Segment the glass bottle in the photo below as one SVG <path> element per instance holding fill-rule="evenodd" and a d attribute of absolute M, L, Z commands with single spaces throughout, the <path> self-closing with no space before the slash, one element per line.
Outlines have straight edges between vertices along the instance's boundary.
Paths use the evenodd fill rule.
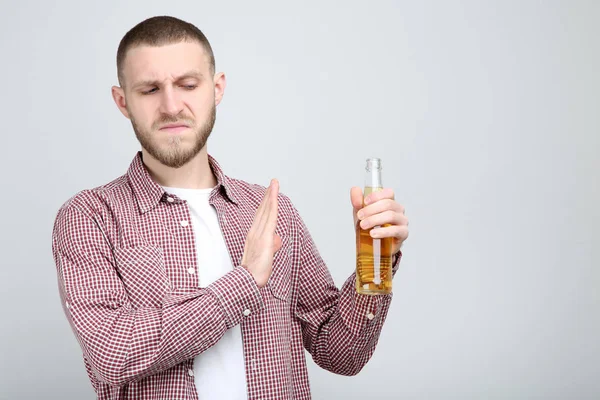
<path fill-rule="evenodd" d="M 356 233 L 356 289 L 358 293 L 370 295 L 387 294 L 392 291 L 392 255 L 393 238 L 371 238 L 370 233 L 371 229 L 379 228 L 382 226 L 376 226 L 367 230 L 360 228 L 360 220 L 357 220 Z M 364 206 L 364 199 L 373 192 L 378 191 L 383 189 L 381 175 L 382 167 L 380 158 L 368 158 L 366 164 L 366 169 L 365 182 L 363 194 L 363 208 Z M 390 226 L 390 224 L 386 224 L 382 227 Z"/>

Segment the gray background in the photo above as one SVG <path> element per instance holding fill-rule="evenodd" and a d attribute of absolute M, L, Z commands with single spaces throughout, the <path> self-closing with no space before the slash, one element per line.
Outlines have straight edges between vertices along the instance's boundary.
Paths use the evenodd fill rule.
<path fill-rule="evenodd" d="M 349 197 L 350 186 L 363 184 L 364 160 L 372 155 L 383 159 L 385 185 L 394 188 L 410 219 L 411 236 L 404 246 L 405 257 L 394 281 L 394 300 L 375 355 L 358 377 L 335 376 L 308 362 L 314 398 L 360 398 L 376 387 L 381 399 L 600 399 L 600 280 L 598 251 L 600 116 L 599 1 L 280 2 L 177 1 L 72 2 L 2 2 L 0 17 L 0 107 L 2 118 L 2 226 L 0 399 L 94 399 L 79 350 L 60 307 L 50 246 L 52 224 L 59 205 L 79 190 L 103 184 L 124 173 L 139 146 L 128 121 L 118 112 L 109 91 L 116 82 L 115 55 L 119 40 L 130 27 L 149 16 L 167 14 L 189 20 L 205 32 L 214 47 L 218 70 L 227 73 L 228 85 L 208 148 L 230 175 L 263 185 L 275 176 L 301 212 L 338 286 L 354 268 L 354 238 Z"/>

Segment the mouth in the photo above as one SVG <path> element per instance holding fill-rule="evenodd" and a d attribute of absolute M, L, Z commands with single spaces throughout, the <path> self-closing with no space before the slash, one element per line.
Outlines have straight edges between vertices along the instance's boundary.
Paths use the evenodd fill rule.
<path fill-rule="evenodd" d="M 158 130 L 165 132 L 172 133 L 179 133 L 189 128 L 187 125 L 183 124 L 170 124 L 162 127 Z"/>

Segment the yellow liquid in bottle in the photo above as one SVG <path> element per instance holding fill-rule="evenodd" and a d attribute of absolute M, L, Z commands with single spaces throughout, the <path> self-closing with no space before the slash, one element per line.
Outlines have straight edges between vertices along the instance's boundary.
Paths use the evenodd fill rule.
<path fill-rule="evenodd" d="M 365 230 L 360 227 L 360 221 L 357 221 L 356 232 L 356 257 L 356 289 L 358 293 L 372 295 L 392 293 L 392 255 L 393 238 L 372 238 L 369 233 L 371 229 Z M 364 197 L 375 191 L 383 189 L 381 188 L 365 187 L 364 192 Z M 391 226 L 386 224 L 381 227 Z"/>

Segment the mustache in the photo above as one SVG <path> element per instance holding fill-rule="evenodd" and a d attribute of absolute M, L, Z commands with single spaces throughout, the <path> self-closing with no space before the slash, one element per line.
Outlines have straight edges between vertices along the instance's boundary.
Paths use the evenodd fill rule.
<path fill-rule="evenodd" d="M 152 126 L 153 129 L 158 129 L 162 126 L 169 124 L 183 124 L 193 128 L 194 124 L 194 120 L 187 116 L 182 116 L 162 115 L 159 119 L 154 122 Z"/>

